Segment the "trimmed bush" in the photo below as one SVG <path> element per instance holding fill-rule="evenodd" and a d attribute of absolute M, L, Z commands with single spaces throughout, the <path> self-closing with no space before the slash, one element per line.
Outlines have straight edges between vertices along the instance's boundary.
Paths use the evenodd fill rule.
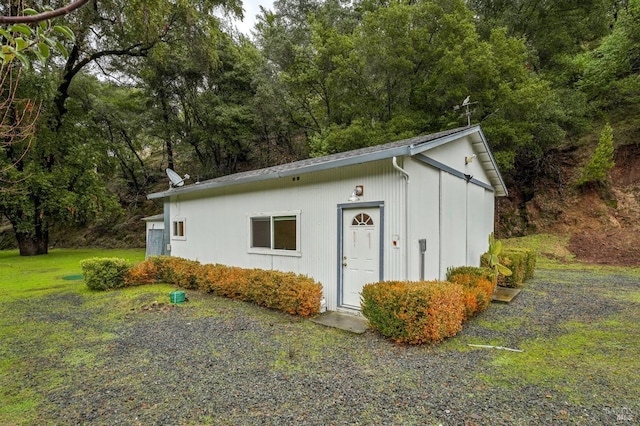
<path fill-rule="evenodd" d="M 146 260 L 154 263 L 158 273 L 157 280 L 163 282 L 171 283 L 180 287 L 194 290 L 199 289 L 199 279 L 201 275 L 201 264 L 197 261 L 189 260 L 177 257 L 163 256 L 158 256 Z"/>
<path fill-rule="evenodd" d="M 318 314 L 322 295 L 322 286 L 311 278 L 298 274 L 276 271 L 256 269 L 246 269 L 215 264 L 207 264 L 203 265 L 198 262 L 175 257 L 160 256 L 151 258 L 143 262 L 150 265 L 138 266 L 141 272 L 129 275 L 139 275 L 144 283 L 152 279 L 144 273 L 154 271 L 156 275 L 154 280 L 173 284 L 186 289 L 195 289 L 220 296 L 254 303 L 258 305 L 280 310 L 292 314 L 307 316 Z"/>
<path fill-rule="evenodd" d="M 537 255 L 535 251 L 527 248 L 505 248 L 500 255 L 500 262 L 512 271 L 512 276 L 498 275 L 498 285 L 505 287 L 516 288 L 521 287 L 526 280 L 533 278 L 537 259 Z M 487 266 L 487 256 L 485 252 L 481 259 L 482 266 Z"/>
<path fill-rule="evenodd" d="M 537 256 L 535 251 L 525 248 L 511 248 L 505 250 L 505 255 L 510 261 L 515 271 L 513 275 L 518 275 L 514 278 L 505 280 L 505 285 L 512 287 L 520 287 L 524 281 L 533 278 Z"/>
<path fill-rule="evenodd" d="M 247 269 L 217 265 L 203 265 L 204 286 L 200 289 L 225 297 L 252 302 L 265 307 L 281 310 L 288 313 L 304 316 L 311 316 L 319 313 L 320 302 L 322 295 L 322 286 L 309 277 L 289 272 L 255 269 Z"/>
<path fill-rule="evenodd" d="M 88 287 L 92 290 L 98 290 L 102 291 L 119 288 L 126 286 L 125 277 L 130 267 L 129 263 L 126 260 L 118 258 L 91 258 L 80 261 L 85 281 Z"/>
<path fill-rule="evenodd" d="M 149 261 L 145 261 L 137 264 L 131 267 L 128 271 L 124 278 L 125 284 L 131 286 L 131 285 L 152 284 L 156 281 L 158 274 L 158 269 L 155 263 Z"/>
<path fill-rule="evenodd" d="M 466 274 L 471 275 L 475 277 L 491 280 L 494 274 L 490 268 L 486 267 L 464 266 L 460 266 L 456 267 L 451 267 L 447 268 L 446 275 L 447 281 L 451 281 L 451 278 L 456 275 Z"/>
<path fill-rule="evenodd" d="M 522 251 L 526 252 L 525 260 L 526 266 L 525 264 L 525 269 L 524 280 L 526 281 L 532 279 L 534 276 L 534 272 L 536 267 L 537 259 L 537 254 L 535 250 L 524 248 L 513 248 L 508 250 L 508 252 Z"/>
<path fill-rule="evenodd" d="M 493 273 L 489 268 L 466 267 L 449 268 L 447 271 L 447 281 L 461 285 L 463 289 L 466 312 L 466 318 L 468 319 L 477 314 L 487 309 L 491 301 L 496 286 L 496 282 L 493 278 Z"/>
<path fill-rule="evenodd" d="M 377 330 L 383 335 L 399 343 L 417 344 L 438 342 L 459 332 L 462 328 L 462 322 L 465 316 L 465 310 L 463 289 L 460 285 L 437 281 L 410 282 L 390 281 L 364 285 L 362 292 L 362 313 L 368 320 L 371 326 Z"/>

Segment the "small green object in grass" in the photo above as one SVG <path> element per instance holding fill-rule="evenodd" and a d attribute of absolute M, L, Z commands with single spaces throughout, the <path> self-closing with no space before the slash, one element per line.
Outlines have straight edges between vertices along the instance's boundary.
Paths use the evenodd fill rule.
<path fill-rule="evenodd" d="M 170 302 L 173 303 L 181 303 L 185 301 L 185 292 L 183 291 L 175 291 L 170 293 Z"/>
<path fill-rule="evenodd" d="M 66 275 L 61 278 L 64 280 L 81 280 L 85 277 L 81 274 L 74 274 L 72 275 Z"/>

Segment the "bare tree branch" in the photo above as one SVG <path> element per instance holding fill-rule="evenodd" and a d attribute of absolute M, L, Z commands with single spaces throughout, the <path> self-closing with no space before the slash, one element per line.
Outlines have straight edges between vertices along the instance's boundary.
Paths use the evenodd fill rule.
<path fill-rule="evenodd" d="M 21 169 L 22 162 L 30 147 L 35 133 L 35 124 L 40 112 L 41 105 L 30 99 L 17 99 L 17 92 L 18 84 L 22 69 L 17 69 L 17 76 L 14 76 L 14 67 L 2 65 L 0 71 L 0 147 L 4 152 L 8 160 L 8 164 L 3 164 L 0 170 L 0 183 L 15 183 L 4 178 L 4 174 L 13 168 Z M 26 142 L 26 146 L 22 146 L 21 142 Z M 4 190 L 0 185 L 0 191 Z"/>

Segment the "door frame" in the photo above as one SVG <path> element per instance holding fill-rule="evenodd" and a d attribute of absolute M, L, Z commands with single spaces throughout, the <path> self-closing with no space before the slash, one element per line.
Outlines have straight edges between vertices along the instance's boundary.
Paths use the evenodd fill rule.
<path fill-rule="evenodd" d="M 344 232 L 343 225 L 343 215 L 345 210 L 357 210 L 363 208 L 379 208 L 379 257 L 378 261 L 379 277 L 379 281 L 382 281 L 384 276 L 384 265 L 383 261 L 384 257 L 384 201 L 375 201 L 371 202 L 360 202 L 337 204 L 337 239 L 338 243 L 337 252 L 337 260 L 336 264 L 337 270 L 337 281 L 338 285 L 337 292 L 337 307 L 343 307 L 343 266 L 342 268 L 344 248 L 343 247 Z"/>

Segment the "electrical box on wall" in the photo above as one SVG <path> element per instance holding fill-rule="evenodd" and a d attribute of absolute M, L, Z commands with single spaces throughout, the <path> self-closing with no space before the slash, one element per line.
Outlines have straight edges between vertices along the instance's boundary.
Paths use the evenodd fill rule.
<path fill-rule="evenodd" d="M 399 239 L 400 239 L 399 235 L 393 235 L 392 238 L 392 244 L 393 248 L 397 249 L 401 248 L 400 247 Z"/>

